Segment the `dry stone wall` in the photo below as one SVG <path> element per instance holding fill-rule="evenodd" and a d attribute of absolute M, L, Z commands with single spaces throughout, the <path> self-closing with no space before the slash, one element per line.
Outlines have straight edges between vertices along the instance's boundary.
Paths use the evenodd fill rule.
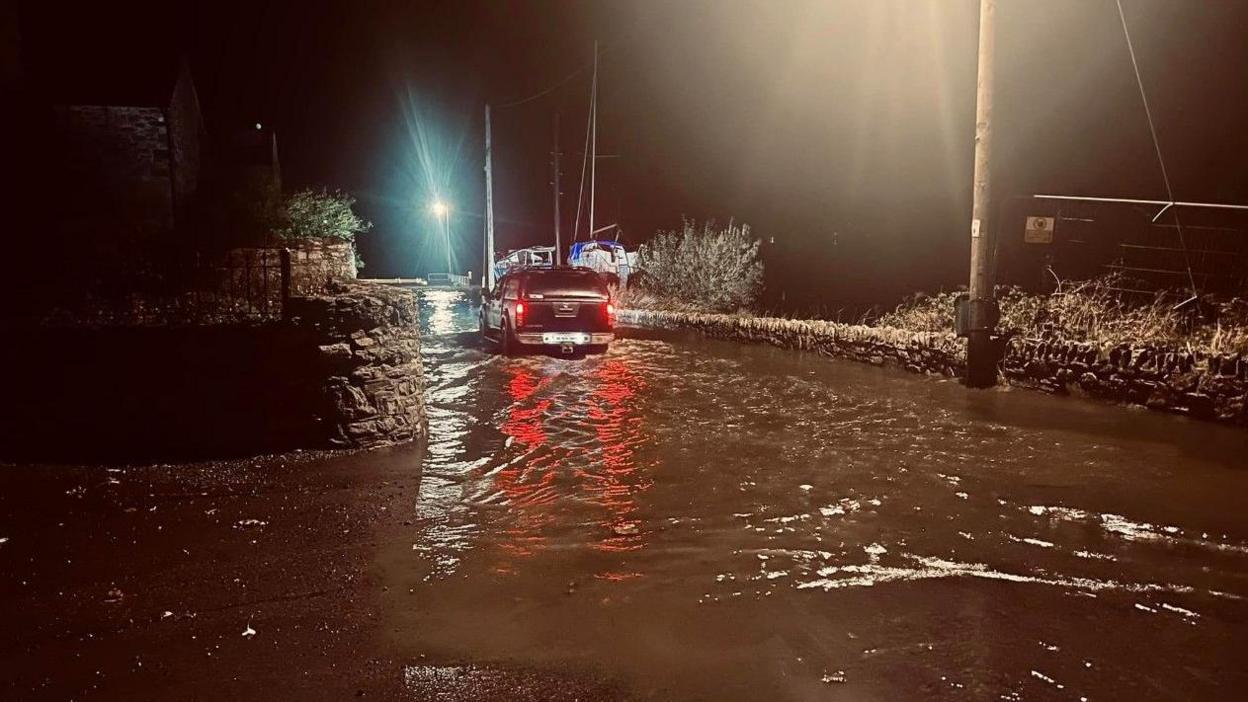
<path fill-rule="evenodd" d="M 1125 344 L 1106 348 L 1088 343 L 1049 339 L 1015 339 L 1010 343 L 1002 363 L 1002 373 L 1011 383 L 1059 393 L 1081 394 L 1097 398 L 1146 406 L 1152 409 L 1181 413 L 1248 427 L 1248 359 L 1241 355 L 1197 354 L 1183 348 Z"/>
<path fill-rule="evenodd" d="M 1067 393 L 1130 404 L 1248 427 L 1248 358 L 1241 355 L 1200 355 L 1184 349 L 1139 345 L 1123 345 L 1105 348 L 1092 344 L 1056 339 L 1013 339 L 1004 347 L 1001 372 L 1008 383 L 1063 394 Z M 965 344 L 953 334 L 924 332 L 822 321 L 647 310 L 621 310 L 620 321 L 640 326 L 697 330 L 711 337 L 771 344 L 786 348 L 807 350 L 878 365 L 896 366 L 912 372 L 958 377 L 965 375 Z"/>
<path fill-rule="evenodd" d="M 99 229 L 100 211 L 107 211 L 111 215 L 131 224 L 167 228 L 173 225 L 172 178 L 167 126 L 163 110 L 157 107 L 77 106 L 57 107 L 58 124 L 73 158 L 67 159 L 64 185 L 74 197 L 67 197 L 70 214 L 74 219 L 85 218 L 90 224 L 83 224 L 85 230 Z"/>
<path fill-rule="evenodd" d="M 355 280 L 357 276 L 354 245 L 349 242 L 332 239 L 310 239 L 290 243 L 287 248 L 291 249 L 291 288 L 293 294 L 306 294 L 323 290 L 328 283 L 335 281 L 339 282 Z"/>
<path fill-rule="evenodd" d="M 409 441 L 425 436 L 426 425 L 421 361 L 419 355 L 418 301 L 412 291 L 376 284 L 359 283 L 348 286 L 336 286 L 327 294 L 291 299 L 289 311 L 293 325 L 315 331 L 320 369 L 320 414 L 325 438 L 335 446 L 362 448 Z"/>
<path fill-rule="evenodd" d="M 960 341 L 951 333 L 917 333 L 893 328 L 846 324 L 819 320 L 800 320 L 732 315 L 644 310 L 623 310 L 618 314 L 621 321 L 642 326 L 693 329 L 712 337 L 766 343 L 786 348 L 808 350 L 878 365 L 898 366 L 911 371 L 956 376 L 964 374 L 965 354 Z"/>
<path fill-rule="evenodd" d="M 291 299 L 292 317 L 282 321 L 174 326 L 32 326 L 9 329 L 8 343 L 0 345 L 0 364 L 11 370 L 0 418 L 0 460 L 49 461 L 152 461 L 215 458 L 307 448 L 362 448 L 419 440 L 426 432 L 415 293 L 406 290 L 356 282 L 336 285 L 318 295 Z"/>
<path fill-rule="evenodd" d="M 280 310 L 282 299 L 282 250 L 290 251 L 290 294 L 298 296 L 322 294 L 331 284 L 347 283 L 356 279 L 355 249 L 352 243 L 334 239 L 306 239 L 287 242 L 282 247 L 239 247 L 227 250 L 221 257 L 218 265 L 209 266 L 206 287 L 223 296 L 250 300 L 275 313 Z"/>

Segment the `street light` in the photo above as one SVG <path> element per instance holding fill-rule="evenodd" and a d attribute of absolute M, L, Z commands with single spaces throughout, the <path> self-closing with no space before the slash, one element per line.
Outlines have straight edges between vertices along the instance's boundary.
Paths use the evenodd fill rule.
<path fill-rule="evenodd" d="M 441 220 L 443 227 L 443 233 L 446 249 L 447 274 L 452 274 L 451 247 L 449 233 L 449 215 L 451 211 L 450 205 L 441 199 L 435 199 L 430 206 L 430 210 L 435 216 Z"/>

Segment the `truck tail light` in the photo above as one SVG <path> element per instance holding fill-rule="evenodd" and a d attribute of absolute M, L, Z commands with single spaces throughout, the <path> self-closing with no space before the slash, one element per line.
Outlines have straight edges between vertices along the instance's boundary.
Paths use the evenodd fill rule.
<path fill-rule="evenodd" d="M 515 308 L 515 326 L 518 328 L 524 326 L 526 320 L 527 312 L 526 305 L 522 302 L 517 302 Z"/>
<path fill-rule="evenodd" d="M 609 325 L 613 325 L 615 320 L 615 307 L 613 303 L 607 302 L 605 305 L 605 312 L 607 321 Z"/>

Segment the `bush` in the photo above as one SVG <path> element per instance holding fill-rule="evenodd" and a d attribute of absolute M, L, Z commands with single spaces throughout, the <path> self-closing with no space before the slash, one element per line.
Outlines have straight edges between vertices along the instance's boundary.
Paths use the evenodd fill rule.
<path fill-rule="evenodd" d="M 278 230 L 279 235 L 286 239 L 331 238 L 354 242 L 356 235 L 366 232 L 373 227 L 371 223 L 357 215 L 352 208 L 356 199 L 339 191 L 305 189 L 290 196 L 285 203 L 282 226 Z"/>
<path fill-rule="evenodd" d="M 731 222 L 725 227 L 717 227 L 712 220 L 699 226 L 691 220 L 684 220 L 679 230 L 660 231 L 638 250 L 637 298 L 648 295 L 658 299 L 658 305 L 690 307 L 711 311 L 734 311 L 751 306 L 758 298 L 762 290 L 763 265 L 759 255 L 760 241 L 751 237 L 749 225 L 736 225 Z"/>
<path fill-rule="evenodd" d="M 1124 298 L 1118 289 L 1123 287 L 1118 275 L 1110 275 L 1091 280 L 1065 284 L 1056 292 L 1049 294 L 1031 294 L 1014 287 L 998 286 L 996 293 L 1001 309 L 1000 329 L 1017 331 L 1026 337 L 1039 337 L 1052 330 L 1067 339 L 1092 342 L 1104 346 L 1128 343 L 1180 346 L 1211 353 L 1248 353 L 1248 303 L 1238 299 L 1220 300 L 1209 298 L 1203 299 L 1199 309 L 1179 309 L 1161 293 L 1153 300 Z M 877 324 L 915 331 L 952 331 L 957 292 L 946 292 L 932 296 L 918 295 L 878 318 Z"/>

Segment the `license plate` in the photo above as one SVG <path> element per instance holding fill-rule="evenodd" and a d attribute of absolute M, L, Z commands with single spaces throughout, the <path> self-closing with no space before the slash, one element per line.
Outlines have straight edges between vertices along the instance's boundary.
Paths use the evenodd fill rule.
<path fill-rule="evenodd" d="M 578 332 L 548 332 L 543 334 L 543 343 L 552 345 L 575 344 L 588 344 L 590 340 L 589 334 Z"/>

